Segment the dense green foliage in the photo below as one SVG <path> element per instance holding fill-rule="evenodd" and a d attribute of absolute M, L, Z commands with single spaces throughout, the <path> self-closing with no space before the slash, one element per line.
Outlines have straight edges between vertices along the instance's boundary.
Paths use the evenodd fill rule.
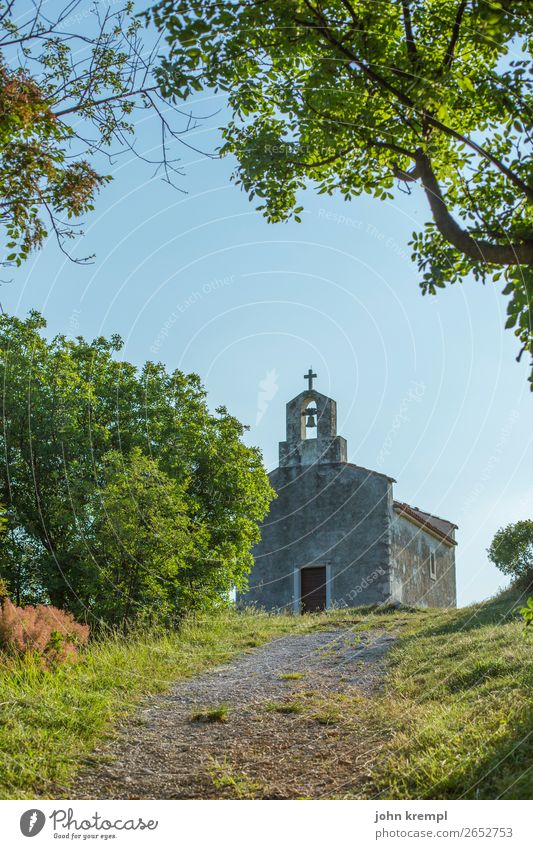
<path fill-rule="evenodd" d="M 533 582 L 533 520 L 522 520 L 499 529 L 495 535 L 488 551 L 489 559 L 503 572 L 510 575 L 514 578 L 530 578 Z"/>
<path fill-rule="evenodd" d="M 211 415 L 198 377 L 175 371 L 170 375 L 161 364 L 147 363 L 140 370 L 117 356 L 122 344 L 119 336 L 90 342 L 58 336 L 48 342 L 43 333 L 46 321 L 36 312 L 24 320 L 0 316 L 0 354 L 2 370 L 3 427 L 0 437 L 3 458 L 0 498 L 5 505 L 9 528 L 2 538 L 0 571 L 16 604 L 46 600 L 77 615 L 113 623 L 142 616 L 168 621 L 193 608 L 202 609 L 225 600 L 233 586 L 242 586 L 251 563 L 250 547 L 259 539 L 257 523 L 266 513 L 272 494 L 259 451 L 242 444 L 244 427 L 222 407 Z"/>
<path fill-rule="evenodd" d="M 520 609 L 520 613 L 523 619 L 524 625 L 523 631 L 524 633 L 524 638 L 529 639 L 533 634 L 533 597 L 529 597 L 526 602 L 525 606 Z"/>
<path fill-rule="evenodd" d="M 319 193 L 340 193 L 348 202 L 365 192 L 382 200 L 393 200 L 395 187 L 408 192 L 417 184 L 422 185 L 432 218 L 421 233 L 413 234 L 412 249 L 420 271 L 422 292 L 434 294 L 438 288 L 462 279 L 470 272 L 481 281 L 505 279 L 504 294 L 509 295 L 507 327 L 514 327 L 523 352 L 532 348 L 533 282 L 532 161 L 529 153 L 532 125 L 530 51 L 533 28 L 533 5 L 505 0 L 324 0 L 279 0 L 212 3 L 208 0 L 159 0 L 150 15 L 167 36 L 169 49 L 159 73 L 163 94 L 182 98 L 208 88 L 226 92 L 232 117 L 223 128 L 225 142 L 222 151 L 237 156 L 236 178 L 272 222 L 300 213 L 300 190 L 312 183 Z"/>

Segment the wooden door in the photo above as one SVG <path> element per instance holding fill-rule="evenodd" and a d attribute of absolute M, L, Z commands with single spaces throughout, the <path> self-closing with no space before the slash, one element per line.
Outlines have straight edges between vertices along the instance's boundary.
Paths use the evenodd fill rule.
<path fill-rule="evenodd" d="M 318 566 L 316 567 L 306 567 L 301 570 L 301 600 L 302 612 L 311 612 L 326 609 L 326 566 Z"/>

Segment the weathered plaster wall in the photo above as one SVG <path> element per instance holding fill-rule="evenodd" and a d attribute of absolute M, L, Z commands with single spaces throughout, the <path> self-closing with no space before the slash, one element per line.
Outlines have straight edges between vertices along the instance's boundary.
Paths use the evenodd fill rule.
<path fill-rule="evenodd" d="M 456 607 L 455 546 L 449 546 L 404 517 L 393 511 L 392 532 L 392 576 L 391 593 L 393 600 L 409 605 L 429 607 Z M 429 561 L 431 552 L 435 552 L 437 579 L 431 578 Z"/>
<path fill-rule="evenodd" d="M 238 600 L 266 609 L 293 608 L 294 569 L 315 564 L 329 564 L 331 573 L 331 601 L 333 605 L 358 605 L 384 602 L 389 597 L 391 548 L 392 488 L 390 480 L 383 476 L 346 463 L 324 463 L 311 466 L 288 466 L 277 469 L 269 477 L 278 494 L 261 529 L 262 539 L 254 551 L 255 564 L 249 579 L 249 591 Z"/>

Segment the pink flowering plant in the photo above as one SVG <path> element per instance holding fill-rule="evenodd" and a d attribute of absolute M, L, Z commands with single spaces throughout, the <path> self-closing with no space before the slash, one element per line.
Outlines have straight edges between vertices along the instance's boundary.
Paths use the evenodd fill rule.
<path fill-rule="evenodd" d="M 90 629 L 88 625 L 80 624 L 68 613 L 52 606 L 40 604 L 34 606 L 16 607 L 8 597 L 4 597 L 0 605 L 0 650 L 10 656 L 39 658 L 44 668 L 50 668 L 62 663 L 71 662 L 77 660 L 79 648 L 87 643 Z"/>

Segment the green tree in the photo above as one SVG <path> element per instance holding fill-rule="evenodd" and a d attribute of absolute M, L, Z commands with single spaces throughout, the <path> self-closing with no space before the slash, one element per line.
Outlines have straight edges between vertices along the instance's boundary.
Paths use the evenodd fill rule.
<path fill-rule="evenodd" d="M 201 545 L 197 544 L 195 529 L 189 518 L 185 487 L 162 472 L 155 461 L 143 455 L 139 448 L 134 448 L 128 458 L 115 450 L 104 455 L 97 471 L 98 483 L 84 507 L 83 545 L 92 553 L 90 562 L 82 553 L 80 560 L 86 564 L 87 574 L 84 595 L 99 616 L 112 623 L 127 622 L 136 618 L 139 611 L 146 617 L 171 623 L 193 605 L 187 595 L 186 572 L 192 568 L 196 557 L 201 555 Z M 202 588 L 198 591 L 198 600 L 206 598 Z"/>
<path fill-rule="evenodd" d="M 533 579 L 533 520 L 522 520 L 498 530 L 488 550 L 489 559 L 503 572 L 515 578 Z"/>
<path fill-rule="evenodd" d="M 67 0 L 62 4 L 25 3 L 20 0 L 0 0 L 0 219 L 4 240 L 2 263 L 19 265 L 33 248 L 40 247 L 48 232 L 53 233 L 66 253 L 68 241 L 80 233 L 80 217 L 92 209 L 96 192 L 111 179 L 90 164 L 102 153 L 112 155 L 125 150 L 135 151 L 131 140 L 137 112 L 149 110 L 160 119 L 162 143 L 159 156 L 141 158 L 161 169 L 168 182 L 179 172 L 173 145 L 180 137 L 172 125 L 173 115 L 162 101 L 152 70 L 158 48 L 156 39 L 149 49 L 143 41 L 143 29 L 130 0 L 118 4 Z M 193 123 L 189 116 L 181 128 L 182 132 Z"/>
<path fill-rule="evenodd" d="M 168 480 L 171 511 L 167 517 L 161 504 L 161 519 L 169 533 L 174 520 L 177 541 L 186 526 L 196 553 L 187 558 L 187 569 L 169 563 L 168 569 L 176 569 L 180 610 L 225 602 L 232 586 L 243 586 L 251 564 L 251 547 L 258 539 L 258 523 L 267 512 L 272 493 L 259 451 L 242 443 L 245 428 L 222 407 L 211 414 L 198 376 L 166 371 L 162 365 L 148 362 L 140 369 L 118 357 L 122 343 L 119 337 L 89 341 L 58 336 L 49 341 L 44 337 L 45 320 L 35 311 L 25 320 L 0 315 L 0 360 L 3 394 L 3 425 L 0 442 L 4 460 L 0 482 L 0 500 L 6 504 L 11 548 L 0 567 L 2 576 L 12 584 L 15 577 L 22 602 L 44 593 L 55 606 L 72 611 L 78 618 L 87 613 L 115 617 L 117 607 L 105 607 L 99 587 L 109 582 L 101 546 L 111 546 L 110 531 L 96 505 L 109 503 L 118 518 L 122 499 L 125 512 L 128 481 L 138 489 L 131 499 L 141 498 L 141 481 L 145 480 L 150 513 L 155 516 L 157 486 Z M 132 559 L 146 543 L 153 522 L 139 526 L 139 539 L 132 543 L 131 507 L 122 527 Z M 29 561 L 16 558 L 17 546 L 32 554 Z M 185 501 L 187 523 L 179 523 L 181 499 Z M 120 478 L 117 455 L 123 458 L 124 470 Z M 146 467 L 138 452 L 155 465 Z M 118 547 L 109 562 L 117 565 Z M 120 578 L 123 587 L 125 564 Z"/>
<path fill-rule="evenodd" d="M 164 95 L 185 98 L 206 88 L 226 91 L 231 115 L 223 128 L 223 153 L 235 154 L 238 163 L 234 178 L 273 222 L 300 215 L 300 190 L 314 184 L 318 193 L 340 193 L 348 202 L 365 192 L 381 200 L 393 199 L 395 188 L 410 192 L 417 183 L 422 187 L 432 217 L 422 232 L 413 234 L 412 249 L 420 271 L 422 292 L 431 293 L 470 274 L 481 281 L 504 279 L 503 293 L 509 296 L 507 327 L 514 327 L 523 352 L 532 349 L 533 284 L 532 161 L 529 153 L 532 125 L 530 46 L 533 29 L 533 4 L 501 0 L 320 0 L 254 0 L 214 3 L 209 0 L 159 0 L 149 15 L 166 35 L 170 47 L 158 73 Z"/>
<path fill-rule="evenodd" d="M 38 604 L 47 602 L 47 595 L 39 576 L 39 561 L 42 549 L 39 543 L 25 532 L 20 526 L 8 521 L 7 530 L 0 539 L 0 573 L 8 588 L 10 597 L 17 607 L 23 604 Z"/>

